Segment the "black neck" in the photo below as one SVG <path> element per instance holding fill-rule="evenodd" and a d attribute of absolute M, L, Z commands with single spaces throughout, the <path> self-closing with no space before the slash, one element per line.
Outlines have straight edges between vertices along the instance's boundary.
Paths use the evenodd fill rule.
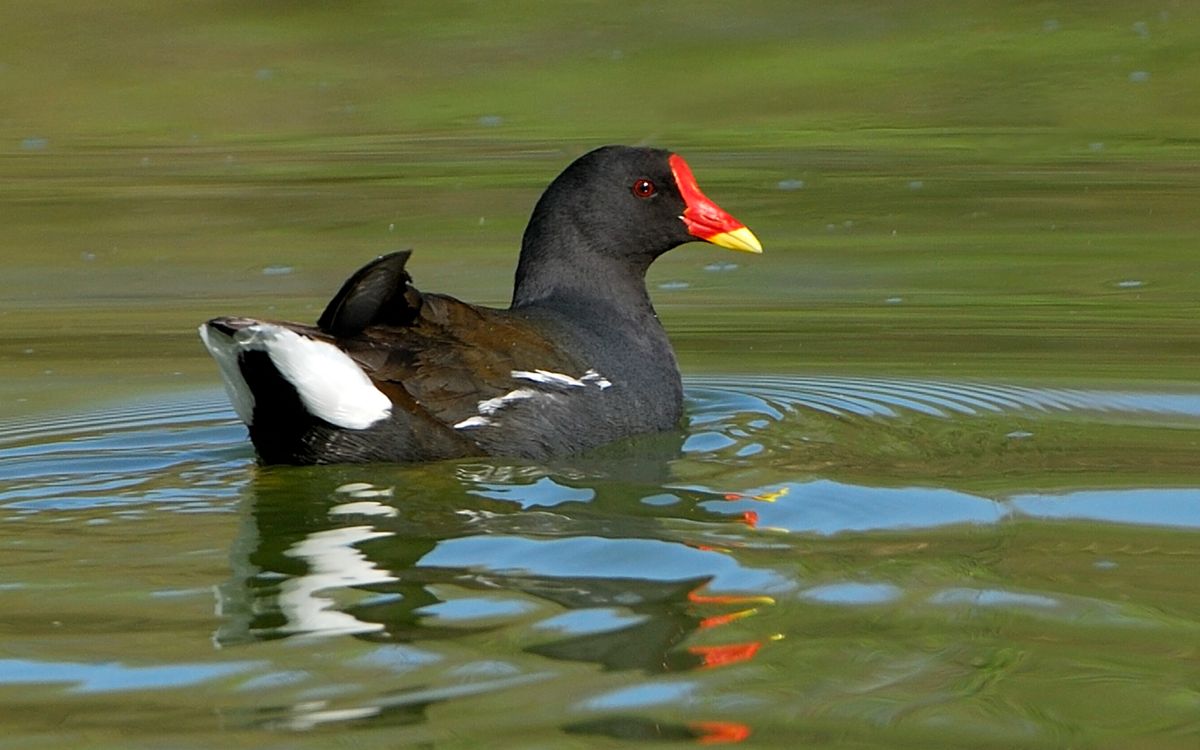
<path fill-rule="evenodd" d="M 653 258 L 625 255 L 617 248 L 602 246 L 597 239 L 572 222 L 546 222 L 532 222 L 526 231 L 516 272 L 512 308 L 516 309 L 539 305 L 600 306 L 624 311 L 635 316 L 654 313 L 645 285 L 645 274 Z M 553 225 L 553 231 L 538 229 Z"/>

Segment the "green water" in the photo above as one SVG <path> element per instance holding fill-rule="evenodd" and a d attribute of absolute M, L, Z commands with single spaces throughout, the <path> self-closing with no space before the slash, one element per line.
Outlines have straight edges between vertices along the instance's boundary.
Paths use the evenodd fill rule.
<path fill-rule="evenodd" d="M 617 747 L 640 743 L 877 747 L 1195 747 L 1200 728 L 1200 282 L 1197 143 L 1200 121 L 1200 10 L 1189 5 L 925 3 L 447 4 L 16 3 L 0 6 L 0 748 L 319 747 Z M 656 263 L 648 283 L 684 370 L 690 420 L 678 433 L 547 466 L 485 460 L 414 467 L 258 468 L 194 330 L 218 313 L 312 320 L 348 272 L 377 254 L 411 246 L 417 285 L 489 305 L 507 302 L 520 232 L 541 189 L 573 156 L 608 142 L 649 143 L 683 152 L 706 192 L 754 230 L 767 249 L 759 258 L 689 244 Z"/>

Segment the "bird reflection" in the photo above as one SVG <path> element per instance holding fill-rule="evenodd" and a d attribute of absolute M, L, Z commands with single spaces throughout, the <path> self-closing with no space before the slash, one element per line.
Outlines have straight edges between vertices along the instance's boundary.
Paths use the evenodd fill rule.
<path fill-rule="evenodd" d="M 258 471 L 241 507 L 242 523 L 230 557 L 235 576 L 220 590 L 223 623 L 216 640 L 224 644 L 305 634 L 354 634 L 395 642 L 469 633 L 471 628 L 438 629 L 420 611 L 441 601 L 428 587 L 443 582 L 472 586 L 473 572 L 458 570 L 438 570 L 417 565 L 441 541 L 524 524 L 519 508 L 554 504 L 533 490 L 541 479 L 552 474 L 556 486 L 604 487 L 605 504 L 620 504 L 622 516 L 607 524 L 611 533 L 641 537 L 654 534 L 653 511 L 639 502 L 641 486 L 660 486 L 670 480 L 670 462 L 679 457 L 684 435 L 670 432 L 622 441 L 551 467 L 504 462 L 370 467 L 263 468 Z M 338 606 L 334 597 L 348 589 L 377 595 Z M 542 582 L 527 580 L 530 591 L 562 589 L 561 580 L 551 577 Z M 511 490 L 510 502 L 488 502 L 500 487 Z M 647 591 L 647 600 L 662 598 Z"/>
<path fill-rule="evenodd" d="M 649 740 L 682 742 L 689 741 L 705 745 L 740 743 L 751 736 L 750 726 L 739 722 L 708 721 L 681 723 L 656 721 L 638 716 L 609 716 L 601 719 L 568 724 L 562 728 L 567 734 L 586 735 L 599 735 L 621 740 L 645 741 Z"/>
<path fill-rule="evenodd" d="M 445 464 L 434 467 L 391 467 L 365 472 L 362 467 L 260 469 L 242 507 L 242 525 L 232 552 L 233 577 L 220 589 L 222 622 L 215 640 L 223 645 L 290 637 L 348 636 L 380 643 L 429 643 L 507 627 L 520 627 L 524 653 L 543 659 L 588 663 L 607 671 L 639 670 L 648 674 L 721 667 L 754 658 L 764 642 L 714 643 L 713 629 L 748 616 L 772 600 L 765 596 L 711 594 L 708 586 L 731 570 L 743 578 L 769 582 L 772 572 L 747 571 L 718 551 L 673 540 L 664 530 L 660 510 L 640 502 L 669 483 L 669 459 L 679 454 L 677 441 L 664 452 L 641 452 L 619 479 L 606 477 L 596 466 L 613 467 L 612 461 L 549 468 L 515 464 Z M 443 618 L 437 613 L 469 597 L 478 592 L 478 601 L 538 602 L 561 614 L 536 624 L 506 625 L 504 618 Z M 668 734 L 707 743 L 735 741 L 742 729 L 701 723 L 676 726 Z M 634 553 L 646 549 L 665 558 L 668 570 L 644 569 Z M 420 721 L 425 710 L 404 699 L 398 722 Z M 606 734 L 614 725 L 604 722 L 565 727 L 565 731 Z M 547 479 L 569 499 L 555 504 L 544 502 Z M 497 558 L 492 549 L 507 549 L 513 560 Z M 686 642 L 703 631 L 702 646 Z M 508 495 L 480 489 L 509 488 Z M 522 496 L 523 487 L 538 495 Z"/>

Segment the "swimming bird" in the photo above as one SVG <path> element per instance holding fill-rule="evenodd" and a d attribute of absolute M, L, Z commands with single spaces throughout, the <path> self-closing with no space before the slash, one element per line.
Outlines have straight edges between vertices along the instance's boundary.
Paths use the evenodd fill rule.
<path fill-rule="evenodd" d="M 536 204 L 522 240 L 509 309 L 475 306 L 445 295 L 418 291 L 406 268 L 411 251 L 394 252 L 369 262 L 344 283 L 314 325 L 222 316 L 200 325 L 200 336 L 219 367 L 225 389 L 262 462 L 272 464 L 421 461 L 480 455 L 540 458 L 577 453 L 630 435 L 678 428 L 682 417 L 682 386 L 674 352 L 646 291 L 645 273 L 655 259 L 680 244 L 700 239 L 733 250 L 761 253 L 756 235 L 701 193 L 689 165 L 678 154 L 651 148 L 606 146 L 577 158 L 550 184 Z"/>

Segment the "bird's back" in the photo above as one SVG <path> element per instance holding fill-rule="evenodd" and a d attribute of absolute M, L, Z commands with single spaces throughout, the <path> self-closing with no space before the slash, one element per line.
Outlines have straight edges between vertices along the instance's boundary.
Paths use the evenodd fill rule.
<path fill-rule="evenodd" d="M 510 311 L 474 306 L 448 296 L 418 293 L 403 269 L 408 253 L 380 257 L 356 273 L 333 299 L 316 326 L 221 317 L 202 326 L 202 336 L 220 364 L 232 397 L 262 458 L 269 463 L 316 463 L 358 461 L 418 461 L 473 455 L 540 457 L 578 452 L 625 435 L 671 427 L 679 420 L 677 376 L 671 356 L 664 372 L 643 373 L 651 359 L 644 346 L 670 349 L 665 342 L 638 330 L 629 335 L 593 319 L 548 308 Z M 668 390 L 660 394 L 654 389 L 666 374 Z"/>

